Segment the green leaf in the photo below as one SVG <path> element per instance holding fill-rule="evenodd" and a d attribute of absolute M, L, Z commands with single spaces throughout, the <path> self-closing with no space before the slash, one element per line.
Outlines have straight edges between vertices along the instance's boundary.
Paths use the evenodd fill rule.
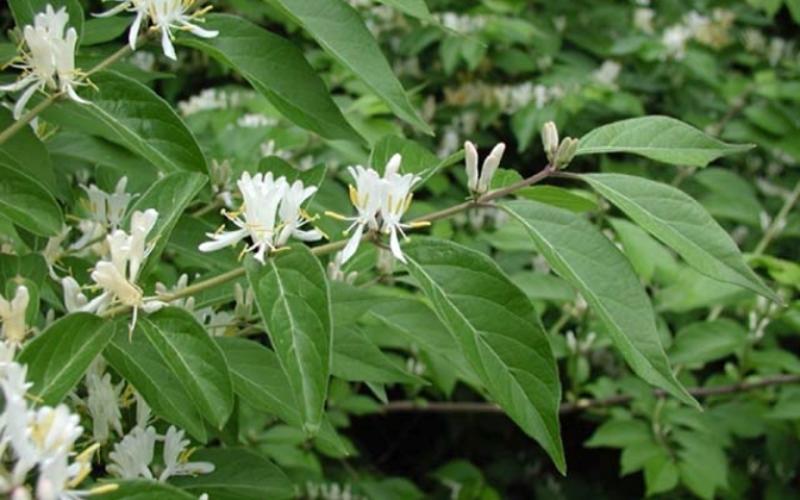
<path fill-rule="evenodd" d="M 691 126 L 673 118 L 662 116 L 649 116 L 619 121 L 596 128 L 581 138 L 576 155 L 611 153 L 631 153 L 669 164 L 704 167 L 716 159 L 729 154 L 740 153 L 752 149 L 752 145 L 737 145 L 724 143 Z"/>
<path fill-rule="evenodd" d="M 168 484 L 156 482 L 152 480 L 115 480 L 101 483 L 101 484 L 112 483 L 118 486 L 115 490 L 97 496 L 106 500 L 196 500 L 196 496 Z"/>
<path fill-rule="evenodd" d="M 678 485 L 679 479 L 679 471 L 678 467 L 667 453 L 663 451 L 646 462 L 644 466 L 644 474 L 647 496 L 654 495 L 672 490 Z"/>
<path fill-rule="evenodd" d="M 674 364 L 702 364 L 729 356 L 746 345 L 747 339 L 747 332 L 736 322 L 726 319 L 720 319 L 712 321 L 698 322 L 682 328 L 677 334 L 669 351 L 670 358 Z"/>
<path fill-rule="evenodd" d="M 9 0 L 8 4 L 11 10 L 17 25 L 21 31 L 24 26 L 33 24 L 35 15 L 46 10 L 46 6 L 49 4 L 57 11 L 62 7 L 66 7 L 66 10 L 69 15 L 69 21 L 66 27 L 74 27 L 79 37 L 82 37 L 84 12 L 80 4 L 77 0 Z"/>
<path fill-rule="evenodd" d="M 154 183 L 129 209 L 123 226 L 127 227 L 130 223 L 130 218 L 135 211 L 144 211 L 151 208 L 157 210 L 159 215 L 155 224 L 148 237 L 150 241 L 155 241 L 155 245 L 148 256 L 147 264 L 142 272 L 143 277 L 158 265 L 160 255 L 168 243 L 172 231 L 186 208 L 207 182 L 207 177 L 201 174 L 185 172 L 177 172 L 165 176 Z"/>
<path fill-rule="evenodd" d="M 364 141 L 345 119 L 340 110 L 329 96 L 329 92 L 322 80 L 306 60 L 301 50 L 287 40 L 237 16 L 210 13 L 206 18 L 204 29 L 217 30 L 220 34 L 213 38 L 201 38 L 188 33 L 177 37 L 177 43 L 199 49 L 225 64 L 232 67 L 250 82 L 253 87 L 262 94 L 284 115 L 298 125 L 315 132 L 328 139 L 341 139 L 359 142 Z"/>
<path fill-rule="evenodd" d="M 267 498 L 274 499 L 293 498 L 294 488 L 288 477 L 274 464 L 256 452 L 245 448 L 210 448 L 197 451 L 191 457 L 191 461 L 203 461 L 213 463 L 215 467 L 213 472 L 192 477 L 184 476 L 171 478 L 170 482 L 197 495 L 205 493 L 216 500 L 261 499 Z"/>
<path fill-rule="evenodd" d="M 417 114 L 378 45 L 356 10 L 343 0 L 268 0 L 272 3 L 279 5 L 286 13 L 306 30 L 327 52 L 361 79 L 365 85 L 384 101 L 397 116 L 425 133 L 432 135 L 432 130 Z"/>
<path fill-rule="evenodd" d="M 55 175 L 48 151 L 30 127 L 24 127 L 0 146 L 0 151 L 7 154 L 0 156 L 8 166 L 13 167 L 18 171 L 38 181 L 54 198 L 58 196 L 58 192 Z M 0 107 L 0 130 L 5 129 L 15 122 L 10 111 Z"/>
<path fill-rule="evenodd" d="M 705 210 L 699 203 L 681 191 L 671 186 L 639 177 L 616 174 L 588 174 L 580 176 L 612 203 L 624 212 L 639 225 L 679 253 L 693 268 L 712 278 L 744 287 L 780 303 L 779 297 L 762 283 L 756 274 L 748 267 L 735 243 L 728 234 Z"/>
<path fill-rule="evenodd" d="M 104 352 L 104 357 L 115 371 L 131 384 L 141 395 L 152 409 L 154 414 L 184 429 L 200 442 L 206 442 L 208 438 L 201 414 L 185 390 L 180 380 L 176 377 L 158 352 L 140 330 L 129 338 L 127 319 L 121 318 L 114 323 L 115 332 Z"/>
<path fill-rule="evenodd" d="M 224 426 L 233 409 L 234 397 L 228 366 L 225 358 L 221 350 L 191 314 L 179 308 L 168 307 L 139 320 L 135 335 L 144 335 L 172 372 L 178 378 L 188 394 L 202 414 L 211 424 L 220 429 Z"/>
<path fill-rule="evenodd" d="M 305 430 L 312 435 L 319 429 L 326 399 L 330 367 L 332 338 L 331 328 L 330 295 L 325 273 L 318 259 L 303 245 L 297 245 L 292 251 L 270 257 L 263 266 L 253 258 L 248 258 L 245 265 L 248 280 L 254 291 L 257 305 L 283 370 L 286 374 L 302 414 Z"/>
<path fill-rule="evenodd" d="M 363 381 L 376 383 L 389 384 L 395 383 L 424 384 L 423 380 L 409 373 L 394 360 L 385 354 L 361 331 L 355 327 L 341 327 L 336 329 L 334 337 L 333 350 L 332 375 L 350 381 Z"/>
<path fill-rule="evenodd" d="M 47 120 L 69 129 L 73 129 L 104 138 L 124 146 L 148 160 L 165 173 L 184 171 L 207 173 L 206 159 L 192 134 L 170 105 L 149 88 L 126 76 L 109 70 L 92 75 L 92 81 L 98 89 L 84 92 L 82 96 L 91 102 L 86 105 L 64 100 L 50 106 L 44 114 Z"/>
<path fill-rule="evenodd" d="M 434 310 L 456 339 L 464 355 L 492 397 L 524 431 L 538 441 L 548 453 L 559 470 L 564 474 L 566 467 L 559 431 L 558 414 L 561 392 L 556 364 L 545 333 L 528 299 L 486 255 L 450 242 L 430 239 L 424 239 L 406 248 L 409 271 L 433 305 Z"/>
<path fill-rule="evenodd" d="M 427 5 L 424 0 L 378 0 L 380 2 L 393 7 L 407 14 L 424 21 L 433 22 L 434 19 L 429 10 Z"/>
<path fill-rule="evenodd" d="M 519 190 L 514 194 L 522 198 L 533 200 L 570 210 L 574 212 L 587 212 L 599 209 L 597 202 L 589 197 L 594 195 L 586 196 L 566 189 L 553 186 L 531 186 Z"/>
<path fill-rule="evenodd" d="M 659 282 L 668 282 L 673 280 L 679 269 L 676 259 L 672 253 L 637 225 L 625 219 L 615 218 L 608 218 L 609 223 L 616 233 L 625 254 L 636 271 L 647 284 L 654 279 Z"/>
<path fill-rule="evenodd" d="M 525 226 L 530 237 L 555 271 L 577 288 L 606 326 L 613 341 L 633 371 L 643 379 L 667 391 L 688 404 L 699 406 L 672 374 L 667 357 L 660 342 L 651 303 L 630 264 L 615 246 L 588 221 L 566 210 L 532 201 L 513 201 L 503 204 L 505 209 Z"/>
<path fill-rule="evenodd" d="M 680 476 L 683 484 L 696 495 L 705 499 L 713 499 L 715 491 L 726 488 L 728 484 L 727 475 L 727 461 L 725 452 L 713 438 L 705 433 L 680 431 L 675 433 L 675 439 L 683 448 L 678 452 Z"/>
<path fill-rule="evenodd" d="M 601 447 L 624 448 L 647 440 L 652 439 L 652 432 L 649 426 L 643 420 L 627 419 L 612 419 L 605 422 L 597 428 L 591 437 L 584 445 L 590 448 Z"/>
<path fill-rule="evenodd" d="M 107 324 L 104 328 L 104 321 L 99 317 L 85 313 L 74 313 L 63 317 L 52 324 L 39 335 L 27 343 L 19 354 L 18 361 L 28 366 L 28 379 L 33 385 L 30 391 L 45 404 L 54 405 L 58 404 L 80 380 L 92 362 L 103 350 L 110 341 L 114 331 L 113 325 Z"/>
<path fill-rule="evenodd" d="M 303 421 L 290 385 L 274 352 L 254 341 L 238 338 L 220 337 L 215 339 L 223 351 L 230 366 L 234 390 L 238 396 L 260 410 L 272 413 L 288 424 L 302 429 Z M 344 454 L 350 452 L 336 433 L 329 421 L 323 416 L 322 426 L 316 440 L 326 444 Z"/>
<path fill-rule="evenodd" d="M 127 31 L 131 23 L 131 19 L 127 16 L 118 15 L 116 16 L 89 19 L 85 22 L 84 31 L 84 36 L 81 40 L 81 46 L 90 46 L 112 41 Z"/>
<path fill-rule="evenodd" d="M 59 233 L 63 226 L 63 216 L 60 206 L 48 191 L 35 179 L 10 166 L 0 159 L 0 213 L 21 227 L 39 236 L 53 236 Z"/>

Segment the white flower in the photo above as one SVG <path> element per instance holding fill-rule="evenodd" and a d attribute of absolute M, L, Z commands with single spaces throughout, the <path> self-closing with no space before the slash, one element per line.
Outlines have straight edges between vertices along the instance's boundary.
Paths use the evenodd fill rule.
<path fill-rule="evenodd" d="M 142 308 L 147 312 L 152 312 L 164 306 L 163 302 L 151 299 L 145 300 L 142 290 L 135 284 L 142 264 L 153 247 L 153 242 L 146 244 L 147 236 L 154 226 L 158 217 L 158 212 L 153 209 L 149 209 L 144 212 L 137 211 L 132 214 L 131 221 L 131 235 L 118 229 L 106 238 L 110 249 L 110 260 L 99 261 L 90 276 L 105 292 L 97 299 L 99 312 L 112 303 L 117 302 L 133 308 L 133 320 L 130 327 L 132 332 L 135 325 L 138 309 Z"/>
<path fill-rule="evenodd" d="M 355 182 L 357 187 L 349 186 L 350 199 L 358 212 L 358 216 L 349 218 L 328 211 L 329 215 L 345 220 L 354 221 L 344 234 L 354 231 L 341 253 L 339 267 L 347 261 L 355 254 L 366 229 L 374 231 L 380 230 L 390 236 L 390 245 L 393 255 L 399 260 L 406 262 L 400 249 L 398 233 L 405 237 L 403 229 L 427 225 L 427 223 L 402 224 L 401 219 L 409 207 L 412 198 L 411 188 L 421 179 L 413 174 L 399 175 L 399 169 L 402 159 L 401 155 L 395 154 L 389 159 L 382 178 L 374 169 L 366 169 L 361 166 L 349 167 L 349 171 Z"/>
<path fill-rule="evenodd" d="M 414 224 L 405 224 L 401 222 L 402 217 L 410 206 L 413 196 L 411 189 L 421 178 L 412 174 L 399 175 L 396 170 L 390 171 L 388 165 L 385 176 L 386 190 L 381 209 L 382 225 L 381 231 L 390 236 L 390 249 L 395 258 L 404 263 L 406 262 L 400 247 L 398 233 L 406 238 L 403 229 L 412 228 Z"/>
<path fill-rule="evenodd" d="M 188 275 L 184 273 L 180 275 L 176 283 L 171 289 L 162 283 L 158 281 L 155 286 L 157 296 L 160 297 L 178 292 L 186 288 L 188 284 Z M 171 301 L 172 306 L 183 308 L 190 312 L 194 310 L 195 302 L 195 298 L 191 296 Z"/>
<path fill-rule="evenodd" d="M 0 294 L 0 321 L 2 321 L 2 337 L 12 345 L 20 345 L 26 336 L 27 330 L 25 322 L 26 311 L 29 301 L 29 293 L 27 287 L 20 285 L 16 290 L 13 300 L 8 301 Z"/>
<path fill-rule="evenodd" d="M 243 198 L 243 207 L 235 213 L 224 212 L 227 218 L 236 225 L 239 229 L 232 231 L 212 233 L 207 234 L 213 241 L 201 243 L 199 250 L 203 252 L 211 252 L 237 243 L 246 237 L 250 236 L 252 243 L 245 251 L 255 251 L 255 258 L 263 263 L 267 251 L 275 249 L 275 229 L 278 207 L 288 186 L 284 177 L 274 179 L 272 173 L 263 174 L 259 173 L 251 177 L 248 172 L 244 172 L 237 184 Z"/>
<path fill-rule="evenodd" d="M 54 270 L 54 266 L 64 253 L 62 246 L 70 231 L 69 226 L 64 226 L 60 232 L 55 236 L 50 237 L 45 247 L 41 252 L 47 265 L 49 274 L 53 279 L 57 280 L 59 279 Z"/>
<path fill-rule="evenodd" d="M 74 87 L 79 85 L 80 72 L 74 68 L 74 56 L 77 33 L 74 28 L 65 29 L 69 19 L 65 6 L 56 12 L 49 3 L 45 11 L 37 14 L 34 18 L 34 24 L 23 27 L 23 37 L 28 50 L 22 56 L 22 64 L 17 66 L 23 70 L 22 78 L 10 85 L 0 86 L 0 91 L 13 92 L 25 89 L 15 104 L 14 111 L 15 120 L 20 117 L 27 103 L 36 91 L 48 88 L 64 92 L 72 99 L 81 103 L 87 103 L 75 93 Z"/>
<path fill-rule="evenodd" d="M 354 221 L 344 234 L 346 234 L 355 229 L 346 246 L 342 251 L 342 264 L 351 258 L 355 253 L 363 236 L 364 229 L 379 230 L 378 216 L 385 194 L 386 186 L 384 181 L 375 170 L 365 168 L 359 165 L 348 169 L 356 185 L 349 185 L 349 193 L 351 202 L 357 210 L 358 216 L 346 219 Z"/>
<path fill-rule="evenodd" d="M 322 238 L 323 234 L 318 229 L 306 230 L 299 229 L 312 219 L 301 209 L 304 202 L 316 192 L 317 188 L 313 186 L 305 187 L 302 182 L 298 180 L 286 189 L 279 211 L 279 215 L 283 226 L 279 234 L 277 242 L 277 246 L 282 246 L 286 244 L 291 236 L 301 241 L 316 241 Z"/>
<path fill-rule="evenodd" d="M 207 474 L 214 471 L 214 464 L 207 462 L 189 462 L 188 460 L 190 453 L 187 453 L 186 448 L 190 441 L 183 439 L 184 431 L 170 425 L 164 438 L 163 457 L 165 468 L 160 475 L 158 480 L 164 482 L 169 478 L 173 476 L 186 475 Z"/>
<path fill-rule="evenodd" d="M 592 78 L 599 83 L 608 86 L 614 86 L 622 68 L 621 64 L 611 60 L 606 60 L 598 69 L 593 72 Z"/>
<path fill-rule="evenodd" d="M 210 7 L 189 13 L 196 2 L 192 0 L 123 0 L 120 4 L 108 11 L 97 15 L 99 17 L 111 16 L 123 11 L 135 12 L 135 17 L 129 32 L 129 46 L 135 50 L 137 39 L 141 26 L 149 20 L 153 28 L 161 32 L 162 49 L 167 58 L 177 60 L 172 40 L 172 30 L 179 30 L 188 31 L 197 36 L 205 38 L 212 38 L 217 36 L 219 32 L 204 29 L 195 24 L 203 21 L 199 18 L 208 11 Z"/>
<path fill-rule="evenodd" d="M 675 25 L 666 29 L 662 36 L 662 43 L 666 49 L 668 58 L 669 57 L 680 60 L 685 57 L 686 44 L 691 38 L 693 34 L 691 30 L 687 27 L 682 25 Z"/>
<path fill-rule="evenodd" d="M 479 158 L 476 148 L 471 142 L 467 141 L 464 145 L 465 153 L 465 160 L 468 179 L 468 187 L 471 192 L 481 194 L 487 192 L 491 184 L 491 181 L 498 168 L 506 147 L 504 143 L 498 143 L 484 160 L 478 177 L 478 162 Z"/>
<path fill-rule="evenodd" d="M 633 21 L 634 27 L 643 32 L 649 34 L 653 34 L 653 20 L 655 16 L 655 12 L 653 9 L 646 7 L 639 7 L 635 9 Z"/>
<path fill-rule="evenodd" d="M 220 231 L 206 235 L 212 240 L 201 244 L 198 249 L 203 252 L 210 252 L 236 244 L 248 236 L 252 243 L 244 251 L 254 251 L 254 257 L 263 263 L 267 253 L 285 245 L 291 236 L 302 241 L 314 241 L 322 238 L 322 233 L 317 230 L 301 230 L 311 219 L 301 208 L 303 203 L 316 192 L 316 187 L 305 187 L 301 181 L 296 181 L 290 186 L 284 177 L 274 178 L 272 173 L 251 175 L 245 171 L 237 184 L 243 198 L 243 206 L 236 212 L 223 212 L 227 218 L 239 228 L 232 231 Z"/>
<path fill-rule="evenodd" d="M 155 443 L 157 439 L 157 434 L 152 426 L 145 428 L 136 426 L 119 442 L 115 444 L 113 451 L 108 454 L 111 462 L 106 468 L 109 473 L 123 479 L 133 479 L 141 477 L 147 479 L 155 479 L 149 467 L 153 459 Z"/>
<path fill-rule="evenodd" d="M 122 435 L 121 415 L 119 404 L 119 398 L 122 388 L 122 384 L 114 386 L 111 381 L 111 375 L 103 372 L 102 368 L 88 370 L 85 380 L 88 395 L 86 402 L 87 408 L 92 420 L 93 437 L 96 442 L 103 443 L 107 441 L 112 428 L 117 434 Z"/>

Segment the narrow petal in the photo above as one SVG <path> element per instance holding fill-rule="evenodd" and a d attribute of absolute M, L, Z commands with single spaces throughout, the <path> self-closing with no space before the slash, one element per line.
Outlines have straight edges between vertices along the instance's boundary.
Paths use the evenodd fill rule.
<path fill-rule="evenodd" d="M 84 99 L 79 96 L 75 91 L 72 85 L 67 84 L 63 86 L 65 88 L 68 95 L 70 99 L 81 104 L 90 104 L 90 101 Z"/>
<path fill-rule="evenodd" d="M 204 38 L 215 38 L 220 33 L 216 30 L 207 30 L 200 27 L 196 25 L 189 23 L 185 23 L 185 27 L 189 30 L 189 32 L 197 36 Z"/>
<path fill-rule="evenodd" d="M 144 15 L 144 11 L 139 10 L 130 28 L 128 38 L 129 44 L 132 50 L 136 50 L 136 44 L 140 30 L 140 26 L 143 20 Z"/>
<path fill-rule="evenodd" d="M 27 103 L 36 91 L 40 85 L 37 84 L 33 84 L 20 96 L 15 105 L 13 111 L 13 116 L 15 120 L 21 117 L 24 111 L 25 107 Z"/>
<path fill-rule="evenodd" d="M 173 60 L 177 60 L 177 58 L 170 36 L 168 28 L 164 27 L 166 28 L 162 28 L 162 49 L 165 56 Z"/>
<path fill-rule="evenodd" d="M 247 231 L 244 228 L 239 230 L 226 232 L 219 234 L 209 233 L 208 235 L 212 240 L 200 244 L 198 248 L 200 252 L 212 252 L 229 246 L 234 245 L 243 239 L 247 235 Z"/>
<path fill-rule="evenodd" d="M 355 230 L 344 248 L 341 253 L 342 257 L 341 263 L 343 264 L 349 260 L 356 252 L 357 250 L 363 235 L 364 225 L 360 224 L 356 226 Z"/>
<path fill-rule="evenodd" d="M 92 16 L 100 18 L 113 16 L 125 10 L 130 6 L 130 2 L 125 1 L 118 5 L 104 12 L 98 13 L 92 13 Z"/>
<path fill-rule="evenodd" d="M 390 247 L 391 251 L 395 258 L 404 263 L 406 263 L 406 260 L 402 252 L 399 241 L 396 228 L 392 227 L 390 231 Z"/>

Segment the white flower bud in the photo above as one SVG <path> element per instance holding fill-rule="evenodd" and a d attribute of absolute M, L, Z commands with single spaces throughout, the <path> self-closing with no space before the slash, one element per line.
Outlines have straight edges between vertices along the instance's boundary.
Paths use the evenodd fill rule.
<path fill-rule="evenodd" d="M 498 143 L 492 150 L 482 165 L 478 188 L 478 192 L 483 193 L 488 191 L 493 177 L 499 166 L 506 147 L 504 143 Z"/>
<path fill-rule="evenodd" d="M 464 144 L 465 158 L 466 170 L 468 182 L 468 189 L 472 192 L 476 192 L 478 187 L 478 154 L 474 145 L 467 140 Z"/>
<path fill-rule="evenodd" d="M 552 164 L 559 146 L 559 138 L 557 128 L 554 122 L 548 121 L 543 126 L 541 130 L 541 136 L 544 150 L 550 163 Z"/>

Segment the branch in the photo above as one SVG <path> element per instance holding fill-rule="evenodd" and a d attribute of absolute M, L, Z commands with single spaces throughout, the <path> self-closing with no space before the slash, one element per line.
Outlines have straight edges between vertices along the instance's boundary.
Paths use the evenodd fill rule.
<path fill-rule="evenodd" d="M 431 221 L 440 220 L 472 208 L 483 206 L 492 201 L 512 193 L 522 188 L 538 183 L 557 171 L 551 166 L 547 165 L 539 172 L 532 176 L 505 187 L 488 192 L 481 196 L 445 209 L 435 211 L 413 220 L 412 222 Z M 245 275 L 244 267 L 239 267 L 230 271 L 203 281 L 200 281 L 173 293 L 161 295 L 157 298 L 164 302 L 170 302 L 187 297 L 209 288 L 214 287 L 239 278 Z M 343 239 L 310 248 L 313 254 L 319 256 L 333 253 L 343 248 L 348 241 Z M 109 317 L 128 311 L 130 307 L 124 306 L 117 306 L 106 311 L 100 316 Z M 372 236 L 368 233 L 363 239 L 367 239 Z"/>
<path fill-rule="evenodd" d="M 501 408 L 491 403 L 481 402 L 422 402 L 406 400 L 388 402 L 380 411 L 385 414 L 410 412 L 419 413 L 483 413 L 494 414 L 505 413 Z M 696 397 L 703 398 L 713 396 L 746 392 L 761 388 L 800 383 L 800 375 L 792 374 L 783 374 L 764 378 L 755 381 L 712 387 L 696 387 L 688 389 L 689 393 Z M 560 415 L 577 413 L 588 409 L 622 405 L 631 401 L 634 397 L 627 395 L 620 395 L 601 399 L 580 399 L 575 402 L 563 402 L 559 410 Z M 657 389 L 652 392 L 657 397 L 662 398 L 668 396 L 663 390 Z"/>

